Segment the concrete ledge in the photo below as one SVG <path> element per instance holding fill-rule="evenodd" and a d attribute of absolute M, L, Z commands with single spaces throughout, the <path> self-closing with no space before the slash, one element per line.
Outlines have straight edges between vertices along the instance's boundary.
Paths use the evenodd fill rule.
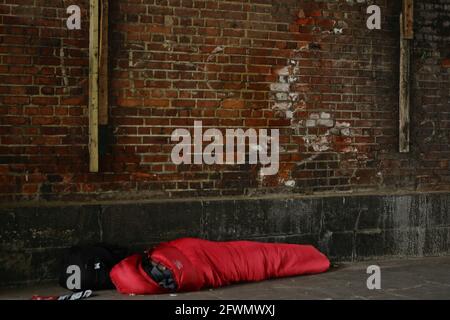
<path fill-rule="evenodd" d="M 134 250 L 141 250 L 163 241 L 183 237 L 198 237 L 214 240 L 225 240 L 244 239 L 275 242 L 304 243 L 316 245 L 334 261 L 350 261 L 397 257 L 416 257 L 450 255 L 450 193 L 431 193 L 426 194 L 392 195 L 373 195 L 287 198 L 283 197 L 272 197 L 240 199 L 213 199 L 139 202 L 58 205 L 52 204 L 46 206 L 18 205 L 0 208 L 0 285 L 7 285 L 55 279 L 62 251 L 66 248 L 78 244 L 93 244 L 102 242 L 124 246 Z"/>

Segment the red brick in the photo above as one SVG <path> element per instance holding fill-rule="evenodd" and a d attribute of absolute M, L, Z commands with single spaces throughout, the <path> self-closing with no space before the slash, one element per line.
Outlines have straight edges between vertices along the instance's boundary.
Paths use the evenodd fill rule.
<path fill-rule="evenodd" d="M 443 67 L 446 68 L 450 68 L 450 58 L 448 59 L 443 59 L 442 64 Z"/>
<path fill-rule="evenodd" d="M 120 107 L 133 107 L 142 106 L 143 102 L 143 100 L 142 99 L 132 98 L 119 98 L 117 101 L 117 105 Z"/>
<path fill-rule="evenodd" d="M 245 101 L 236 99 L 227 99 L 222 102 L 222 107 L 225 109 L 244 109 L 245 107 Z"/>

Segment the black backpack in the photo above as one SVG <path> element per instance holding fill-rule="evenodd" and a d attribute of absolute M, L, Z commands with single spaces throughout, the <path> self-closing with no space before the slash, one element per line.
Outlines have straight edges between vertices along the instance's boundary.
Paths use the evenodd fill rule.
<path fill-rule="evenodd" d="M 75 292 L 87 290 L 100 290 L 113 289 L 114 287 L 111 281 L 109 274 L 113 266 L 125 258 L 127 253 L 125 249 L 101 245 L 96 246 L 78 246 L 70 248 L 66 253 L 63 258 L 61 271 L 59 279 L 59 284 L 64 288 L 71 290 Z"/>

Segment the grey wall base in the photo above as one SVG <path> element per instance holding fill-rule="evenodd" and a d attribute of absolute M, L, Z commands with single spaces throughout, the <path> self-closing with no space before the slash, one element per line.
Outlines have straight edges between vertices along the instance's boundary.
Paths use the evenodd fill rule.
<path fill-rule="evenodd" d="M 285 199 L 279 197 L 269 198 L 229 200 L 205 200 L 167 201 L 139 203 L 20 206 L 0 208 L 0 285 L 6 285 L 55 279 L 58 273 L 59 262 L 65 248 L 78 244 L 95 244 L 100 242 L 114 244 L 137 250 L 143 249 L 163 241 L 184 237 L 199 237 L 212 240 L 248 239 L 262 241 L 313 244 L 335 261 L 348 261 L 394 257 L 436 256 L 450 254 L 450 193 L 435 193 L 433 194 L 340 196 Z"/>

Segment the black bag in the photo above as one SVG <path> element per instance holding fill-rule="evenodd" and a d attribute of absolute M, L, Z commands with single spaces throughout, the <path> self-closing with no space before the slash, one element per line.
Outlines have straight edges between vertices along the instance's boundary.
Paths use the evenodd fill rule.
<path fill-rule="evenodd" d="M 59 280 L 59 284 L 64 288 L 71 290 L 75 292 L 87 290 L 100 290 L 113 289 L 114 287 L 110 279 L 109 274 L 113 266 L 125 258 L 127 254 L 126 249 L 99 245 L 97 246 L 78 246 L 70 248 L 64 256 Z"/>

